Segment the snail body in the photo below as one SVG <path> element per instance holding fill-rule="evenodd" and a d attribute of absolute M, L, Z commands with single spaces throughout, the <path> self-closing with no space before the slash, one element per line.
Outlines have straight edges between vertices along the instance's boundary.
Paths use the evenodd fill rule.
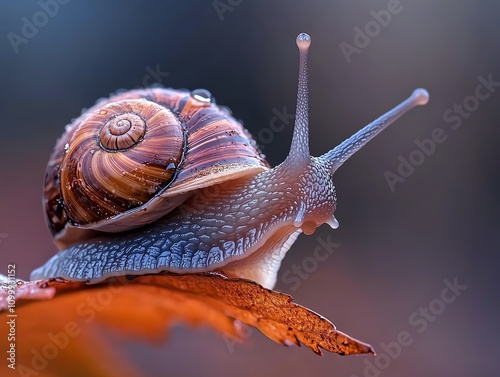
<path fill-rule="evenodd" d="M 338 223 L 334 216 L 337 195 L 331 178 L 337 168 L 365 144 L 410 108 L 427 103 L 428 93 L 419 88 L 406 100 L 362 129 L 335 148 L 320 157 L 310 156 L 308 142 L 308 56 L 310 37 L 302 33 L 297 39 L 300 55 L 299 83 L 296 120 L 290 152 L 284 162 L 271 169 L 248 132 L 231 115 L 227 109 L 217 106 L 206 89 L 188 92 L 159 88 L 128 91 L 101 101 L 71 124 L 57 144 L 49 162 L 44 193 L 48 223 L 60 251 L 43 266 L 33 271 L 31 279 L 58 277 L 95 283 L 112 276 L 135 275 L 165 271 L 186 273 L 221 270 L 228 276 L 248 278 L 273 288 L 282 259 L 300 233 L 312 234 L 317 227 L 325 223 L 336 229 Z"/>

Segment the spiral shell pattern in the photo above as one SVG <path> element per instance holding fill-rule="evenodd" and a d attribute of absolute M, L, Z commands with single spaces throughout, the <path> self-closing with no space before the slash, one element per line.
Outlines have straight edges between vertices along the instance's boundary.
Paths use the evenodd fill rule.
<path fill-rule="evenodd" d="M 159 191 L 168 185 L 174 177 L 184 155 L 185 139 L 183 126 L 171 111 L 160 105 L 144 99 L 131 99 L 110 103 L 91 114 L 84 120 L 65 147 L 65 153 L 60 169 L 61 192 L 69 216 L 74 224 L 84 225 L 117 215 L 147 202 Z"/>
<path fill-rule="evenodd" d="M 44 201 L 47 221 L 57 246 L 61 249 L 99 235 L 100 232 L 121 232 L 146 225 L 164 216 L 177 208 L 197 190 L 230 180 L 254 175 L 269 169 L 269 165 L 260 152 L 251 136 L 241 123 L 232 117 L 229 109 L 217 105 L 210 92 L 204 89 L 190 91 L 167 88 L 149 88 L 121 92 L 101 100 L 66 127 L 66 131 L 57 142 L 49 161 L 45 178 Z"/>
<path fill-rule="evenodd" d="M 102 128 L 99 134 L 99 138 L 101 147 L 110 151 L 115 151 L 124 150 L 134 146 L 136 144 L 143 138 L 146 132 L 146 122 L 140 115 L 133 113 L 125 113 L 112 118 L 107 121 Z"/>

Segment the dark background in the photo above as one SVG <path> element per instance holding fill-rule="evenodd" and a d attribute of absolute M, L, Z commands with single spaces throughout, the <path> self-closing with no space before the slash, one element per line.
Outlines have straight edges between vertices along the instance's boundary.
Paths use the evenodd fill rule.
<path fill-rule="evenodd" d="M 11 32 L 21 35 L 22 17 L 30 19 L 41 9 L 37 2 L 8 0 L 0 4 L 0 108 L 1 122 L 0 155 L 0 267 L 5 275 L 7 262 L 17 262 L 18 277 L 28 279 L 29 273 L 55 252 L 41 209 L 41 193 L 45 166 L 55 141 L 67 123 L 85 108 L 120 88 L 140 88 L 150 66 L 169 73 L 160 84 L 177 88 L 209 88 L 219 104 L 228 105 L 254 135 L 270 124 L 274 109 L 294 111 L 298 57 L 295 38 L 300 31 L 312 35 L 310 101 L 311 153 L 319 156 L 410 94 L 415 87 L 426 87 L 432 97 L 428 105 L 413 110 L 361 151 L 336 173 L 340 228 L 334 231 L 324 225 L 312 236 L 301 236 L 285 258 L 276 289 L 293 294 L 294 300 L 328 317 L 343 331 L 372 344 L 382 354 L 386 353 L 379 344 L 393 342 L 403 330 L 409 332 L 413 342 L 379 374 L 385 376 L 453 375 L 458 376 L 492 376 L 500 374 L 498 359 L 499 262 L 498 245 L 499 180 L 498 175 L 499 110 L 500 90 L 496 91 L 454 131 L 442 118 L 445 111 L 474 93 L 480 75 L 500 82 L 499 17 L 500 3 L 492 1 L 401 1 L 402 10 L 348 64 L 339 46 L 341 42 L 353 43 L 355 26 L 362 28 L 374 18 L 369 12 L 387 9 L 387 1 L 242 1 L 219 18 L 212 1 L 69 1 L 16 53 L 6 35 Z M 375 363 L 373 356 L 345 357 L 328 354 L 321 359 L 306 349 L 281 347 L 254 331 L 243 345 L 229 346 L 221 336 L 209 330 L 194 330 L 181 327 L 174 329 L 167 344 L 159 348 L 142 344 L 130 344 L 125 350 L 148 375 L 270 375 L 363 376 L 367 361 Z M 439 126 L 449 137 L 392 193 L 383 175 L 385 171 L 397 172 L 399 154 L 406 157 L 416 149 L 414 139 L 426 139 Z M 440 298 L 444 280 L 455 280 L 468 288 L 420 333 L 409 322 L 412 313 Z M 342 245 L 296 288 L 282 279 L 283 273 L 310 257 L 318 239 L 330 237 Z M 264 149 L 272 166 L 285 158 L 293 129 L 288 125 Z"/>

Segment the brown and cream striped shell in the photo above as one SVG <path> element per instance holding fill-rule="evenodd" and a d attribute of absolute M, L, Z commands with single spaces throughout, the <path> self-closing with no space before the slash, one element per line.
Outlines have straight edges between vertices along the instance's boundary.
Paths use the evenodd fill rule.
<path fill-rule="evenodd" d="M 66 247 L 98 231 L 119 232 L 145 225 L 167 214 L 192 195 L 194 190 L 220 183 L 228 180 L 256 174 L 269 168 L 248 131 L 232 117 L 228 109 L 216 105 L 208 91 L 200 89 L 191 92 L 160 88 L 150 88 L 123 92 L 100 101 L 67 126 L 64 134 L 58 141 L 49 161 L 45 181 L 44 202 L 48 223 L 57 244 L 60 248 Z"/>

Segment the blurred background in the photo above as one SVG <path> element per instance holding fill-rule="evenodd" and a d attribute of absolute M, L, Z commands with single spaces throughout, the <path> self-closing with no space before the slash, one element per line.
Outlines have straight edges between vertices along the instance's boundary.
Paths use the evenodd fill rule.
<path fill-rule="evenodd" d="M 30 271 L 44 263 L 55 252 L 40 204 L 45 167 L 55 142 L 67 124 L 85 108 L 118 89 L 129 89 L 157 83 L 171 88 L 209 88 L 219 104 L 227 105 L 255 136 L 273 167 L 285 158 L 292 135 L 292 123 L 283 123 L 282 131 L 268 132 L 276 112 L 294 112 L 298 61 L 295 39 L 299 32 L 308 32 L 313 38 L 310 60 L 310 134 L 312 155 L 320 155 L 408 96 L 414 88 L 425 87 L 432 98 L 427 106 L 414 109 L 348 161 L 335 175 L 340 228 L 334 231 L 324 225 L 311 236 L 301 235 L 283 262 L 276 289 L 291 294 L 296 301 L 329 318 L 342 331 L 372 344 L 381 356 L 342 357 L 327 353 L 322 359 L 306 349 L 282 347 L 252 330 L 243 344 L 231 343 L 209 329 L 174 328 L 164 346 L 130 342 L 122 350 L 146 376 L 176 375 L 373 376 L 420 376 L 424 375 L 495 376 L 500 374 L 497 351 L 499 299 L 499 160 L 500 70 L 499 25 L 500 3 L 491 1 L 286 1 L 221 0 L 217 1 L 67 1 L 5 1 L 0 3 L 0 107 L 2 136 L 0 140 L 0 273 L 6 274 L 7 263 L 16 262 L 18 278 L 28 279 Z M 415 140 L 429 139 L 438 131 L 447 137 L 426 155 L 419 153 Z M 324 261 L 314 260 L 313 250 L 328 238 L 340 244 Z M 403 332 L 411 338 L 396 352 L 385 346 L 397 341 Z M 417 166 L 398 172 L 402 160 L 411 161 Z"/>

